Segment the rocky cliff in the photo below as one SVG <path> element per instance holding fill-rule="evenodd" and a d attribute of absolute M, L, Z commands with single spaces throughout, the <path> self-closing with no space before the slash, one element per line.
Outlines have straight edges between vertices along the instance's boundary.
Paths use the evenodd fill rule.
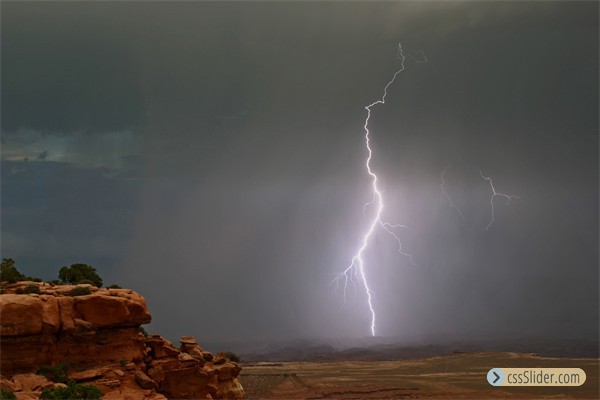
<path fill-rule="evenodd" d="M 121 289 L 99 289 L 90 285 L 51 285 L 44 283 L 20 282 L 12 285 L 3 285 L 0 299 L 0 386 L 16 393 L 18 399 L 36 399 L 43 389 L 61 385 L 36 374 L 41 367 L 67 363 L 69 367 L 69 380 L 96 385 L 104 392 L 104 399 L 156 399 L 175 398 L 180 399 L 243 398 L 243 390 L 237 378 L 242 367 L 221 355 L 215 357 L 202 349 L 193 337 L 182 337 L 179 347 L 157 335 L 144 336 L 138 327 L 151 321 L 144 297 L 131 290 Z"/>

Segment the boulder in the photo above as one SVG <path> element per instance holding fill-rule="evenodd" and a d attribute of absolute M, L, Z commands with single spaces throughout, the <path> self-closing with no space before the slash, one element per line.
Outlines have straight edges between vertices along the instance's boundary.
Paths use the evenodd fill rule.
<path fill-rule="evenodd" d="M 102 377 L 112 369 L 109 367 L 101 367 L 99 368 L 95 368 L 89 369 L 82 371 L 69 374 L 69 380 L 73 380 L 77 382 L 87 381 L 95 379 Z"/>
<path fill-rule="evenodd" d="M 197 341 L 194 337 L 190 336 L 183 336 L 180 338 L 180 342 L 183 346 L 183 344 L 198 345 Z"/>
<path fill-rule="evenodd" d="M 228 362 L 223 364 L 218 365 L 214 365 L 212 369 L 213 369 L 217 377 L 219 382 L 225 381 L 227 380 L 231 380 L 235 378 L 240 374 L 241 368 L 238 364 L 232 362 Z"/>
<path fill-rule="evenodd" d="M 75 311 L 80 315 L 82 319 L 92 324 L 94 329 L 116 327 L 126 327 L 139 326 L 150 322 L 151 318 L 146 308 L 145 302 L 136 302 L 128 299 L 99 294 L 75 297 Z"/>
<path fill-rule="evenodd" d="M 112 371 L 116 376 L 121 377 L 122 377 L 126 374 L 125 373 L 123 370 L 119 369 L 115 369 Z"/>
<path fill-rule="evenodd" d="M 220 382 L 218 386 L 217 396 L 216 397 L 220 399 L 231 399 L 240 400 L 244 398 L 244 391 L 242 386 L 238 379 L 236 379 Z"/>
<path fill-rule="evenodd" d="M 204 361 L 203 353 L 204 353 L 203 349 L 197 344 L 196 339 L 190 336 L 185 336 L 180 338 L 180 342 L 181 344 L 180 348 L 181 352 L 186 353 L 199 360 Z"/>
<path fill-rule="evenodd" d="M 7 379 L 3 377 L 0 377 L 0 389 L 9 391 L 14 392 L 18 390 L 22 390 L 22 386 L 16 384 L 11 380 Z"/>
<path fill-rule="evenodd" d="M 47 388 L 53 388 L 54 383 L 43 376 L 32 373 L 25 374 L 18 374 L 13 376 L 12 380 L 17 383 L 21 386 L 23 392 L 32 392 L 41 390 Z"/>
<path fill-rule="evenodd" d="M 219 354 L 212 361 L 214 365 L 218 365 L 226 363 L 228 360 L 224 355 L 220 354 Z"/>
<path fill-rule="evenodd" d="M 137 370 L 135 373 L 135 379 L 139 386 L 145 389 L 154 389 L 154 390 L 158 389 L 158 384 L 141 370 Z"/>
<path fill-rule="evenodd" d="M 172 343 L 163 338 L 158 335 L 152 335 L 145 339 L 146 345 L 150 348 L 151 356 L 155 358 L 177 357 L 180 353 L 172 344 Z"/>
<path fill-rule="evenodd" d="M 37 335 L 42 333 L 43 324 L 42 311 L 42 301 L 38 298 L 28 295 L 4 294 L 0 296 L 0 314 L 2 317 L 0 320 L 0 336 L 18 336 Z"/>

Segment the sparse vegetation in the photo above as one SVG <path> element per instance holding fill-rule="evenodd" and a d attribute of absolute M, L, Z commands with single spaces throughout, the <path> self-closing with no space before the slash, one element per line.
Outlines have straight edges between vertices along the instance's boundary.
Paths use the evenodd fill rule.
<path fill-rule="evenodd" d="M 0 399 L 5 400 L 16 400 L 16 396 L 15 395 L 12 391 L 4 389 L 1 389 L 0 392 Z"/>
<path fill-rule="evenodd" d="M 10 258 L 3 258 L 3 259 L 0 265 L 0 281 L 5 282 L 11 283 L 15 283 L 21 281 L 28 281 L 41 282 L 41 279 L 28 276 L 24 275 L 18 271 L 15 265 L 15 261 Z"/>
<path fill-rule="evenodd" d="M 59 279 L 63 282 L 72 284 L 76 284 L 80 282 L 85 280 L 97 287 L 102 287 L 102 280 L 96 272 L 95 268 L 91 266 L 86 264 L 77 263 L 73 264 L 69 267 L 63 266 L 59 271 Z"/>
<path fill-rule="evenodd" d="M 221 356 L 225 357 L 231 361 L 238 363 L 240 362 L 240 359 L 238 355 L 232 352 L 228 351 L 227 352 L 223 352 L 219 353 L 219 356 Z"/>
<path fill-rule="evenodd" d="M 127 363 L 127 360 L 121 359 L 119 362 L 119 363 L 121 367 L 125 367 Z"/>
<path fill-rule="evenodd" d="M 122 289 L 122 287 L 116 284 L 112 284 L 106 288 L 113 289 Z"/>
<path fill-rule="evenodd" d="M 68 381 L 67 387 L 51 389 L 44 389 L 39 399 L 46 400 L 95 400 L 99 399 L 103 396 L 103 392 L 98 387 L 91 385 L 83 385 L 75 383 L 75 381 Z"/>
<path fill-rule="evenodd" d="M 92 293 L 89 287 L 83 286 L 77 286 L 70 290 L 67 294 L 70 296 L 81 296 L 88 295 Z"/>
<path fill-rule="evenodd" d="M 16 294 L 28 294 L 35 293 L 39 294 L 40 290 L 38 286 L 34 284 L 33 284 L 26 285 L 28 286 L 17 288 L 15 291 Z"/>
<path fill-rule="evenodd" d="M 143 337 L 148 337 L 148 334 L 146 330 L 141 326 L 139 328 L 139 332 L 145 336 Z"/>
<path fill-rule="evenodd" d="M 4 281 L 10 283 L 15 283 L 22 280 L 23 276 L 16 268 L 14 265 L 15 263 L 13 259 L 9 258 L 4 258 L 0 266 L 0 281 Z"/>
<path fill-rule="evenodd" d="M 44 376 L 50 380 L 57 383 L 66 383 L 68 379 L 68 371 L 69 365 L 66 363 L 58 363 L 53 366 L 44 365 L 38 370 L 38 374 Z"/>

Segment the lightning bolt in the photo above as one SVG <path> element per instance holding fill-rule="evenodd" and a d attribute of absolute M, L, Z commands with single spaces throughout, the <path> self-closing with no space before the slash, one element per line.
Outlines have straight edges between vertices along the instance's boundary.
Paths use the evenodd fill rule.
<path fill-rule="evenodd" d="M 489 177 L 484 176 L 483 172 L 479 169 L 480 176 L 489 184 L 491 191 L 492 189 L 492 194 L 490 198 L 490 203 L 491 213 L 490 220 L 488 224 L 485 228 L 486 231 L 491 227 L 493 223 L 495 218 L 494 213 L 495 213 L 494 204 L 494 197 L 501 197 L 505 199 L 505 205 L 509 205 L 512 199 L 516 198 L 518 199 L 521 197 L 513 195 L 509 195 L 502 193 L 498 193 L 495 188 L 492 179 Z"/>
<path fill-rule="evenodd" d="M 491 191 L 490 202 L 490 218 L 488 223 L 484 229 L 487 231 L 493 224 L 495 220 L 495 210 L 494 199 L 497 197 L 503 198 L 508 206 L 513 199 L 520 199 L 519 196 L 501 193 L 496 191 L 493 181 L 490 177 L 484 175 L 482 170 L 476 168 L 481 178 L 487 182 Z M 440 174 L 441 183 L 440 186 L 442 192 L 448 200 L 448 203 L 450 207 L 456 210 L 464 224 L 468 228 L 467 220 L 463 212 L 456 204 L 445 188 L 446 183 L 445 176 L 449 169 L 453 166 L 451 161 Z"/>
<path fill-rule="evenodd" d="M 366 231 L 363 236 L 362 243 L 353 257 L 350 265 L 335 278 L 336 286 L 340 281 L 344 281 L 344 299 L 345 301 L 346 288 L 349 281 L 356 287 L 354 280 L 355 277 L 360 280 L 366 293 L 367 301 L 371 316 L 370 331 L 372 336 L 375 336 L 376 319 L 376 315 L 373 303 L 374 293 L 369 285 L 367 277 L 363 255 L 368 246 L 369 242 L 377 227 L 381 228 L 393 237 L 398 242 L 398 250 L 400 254 L 408 258 L 412 265 L 416 265 L 412 256 L 403 251 L 402 244 L 400 238 L 394 233 L 393 229 L 398 228 L 407 228 L 403 225 L 396 225 L 382 221 L 381 217 L 383 212 L 384 206 L 382 191 L 378 185 L 378 175 L 372 170 L 371 163 L 373 156 L 373 152 L 371 146 L 371 134 L 369 128 L 369 123 L 373 107 L 377 105 L 384 105 L 390 87 L 394 82 L 399 74 L 405 70 L 404 63 L 407 57 L 403 53 L 401 44 L 399 44 L 397 58 L 400 59 L 400 69 L 395 72 L 389 82 L 385 85 L 382 97 L 365 107 L 367 113 L 363 127 L 365 134 L 364 136 L 365 144 L 368 155 L 365 162 L 365 167 L 372 181 L 372 185 L 373 199 L 363 206 L 363 214 L 369 205 L 376 205 L 376 211 Z M 428 61 L 423 53 L 423 60 L 418 60 L 411 56 L 417 63 L 422 63 Z"/>

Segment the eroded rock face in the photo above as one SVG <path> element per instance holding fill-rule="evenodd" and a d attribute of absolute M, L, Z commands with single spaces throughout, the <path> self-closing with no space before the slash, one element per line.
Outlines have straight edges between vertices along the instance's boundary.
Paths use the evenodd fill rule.
<path fill-rule="evenodd" d="M 147 351 L 151 357 L 155 359 L 159 359 L 167 357 L 178 356 L 180 352 L 174 347 L 172 343 L 164 339 L 158 335 L 151 335 L 146 339 Z"/>
<path fill-rule="evenodd" d="M 74 306 L 75 312 L 81 319 L 90 323 L 93 329 L 119 327 L 136 327 L 150 322 L 151 319 L 146 307 L 145 301 L 138 300 L 132 300 L 127 298 L 101 294 L 99 290 L 93 295 L 74 297 Z"/>
<path fill-rule="evenodd" d="M 144 336 L 139 333 L 139 326 L 151 321 L 144 298 L 129 289 L 100 289 L 86 285 L 92 294 L 72 297 L 67 294 L 75 287 L 68 285 L 53 287 L 44 283 L 37 283 L 40 294 L 16 294 L 17 290 L 33 282 L 3 286 L 4 293 L 0 297 L 0 372 L 0 386 L 15 392 L 19 399 L 38 398 L 42 389 L 56 387 L 64 384 L 53 383 L 35 373 L 40 366 L 66 362 L 72 367 L 68 378 L 84 384 L 95 384 L 105 393 L 104 399 L 158 400 L 163 399 L 243 399 L 243 388 L 237 379 L 242 367 L 222 356 L 216 358 L 201 348 L 194 337 L 182 337 L 180 347 L 157 335 Z"/>
<path fill-rule="evenodd" d="M 114 328 L 78 333 L 64 333 L 60 335 L 51 335 L 45 334 L 39 335 L 2 337 L 0 345 L 1 359 L 1 371 L 4 376 L 10 376 L 19 372 L 35 372 L 43 365 L 51 365 L 61 362 L 67 362 L 73 366 L 84 367 L 139 358 L 143 355 L 143 338 L 138 333 L 138 328 Z"/>
<path fill-rule="evenodd" d="M 0 323 L 0 333 L 1 337 L 10 336 L 22 336 L 75 330 L 75 320 L 87 321 L 93 329 L 100 329 L 118 327 L 136 327 L 151 322 L 151 317 L 147 309 L 145 299 L 133 291 L 121 289 L 97 289 L 93 294 L 71 297 L 66 294 L 76 286 L 68 285 L 61 286 L 61 291 L 52 290 L 44 291 L 45 284 L 39 284 L 42 289 L 40 295 L 15 294 L 10 288 L 4 289 L 5 293 L 0 296 L 0 312 L 2 316 Z"/>
<path fill-rule="evenodd" d="M 43 325 L 42 320 L 42 301 L 38 298 L 31 296 L 10 294 L 0 296 L 0 314 L 2 317 L 0 320 L 0 336 L 21 336 L 41 334 Z"/>
<path fill-rule="evenodd" d="M 243 399 L 244 395 L 244 391 L 242 386 L 238 379 L 235 379 L 222 382 L 218 385 L 218 390 L 215 398 L 224 399 Z"/>
<path fill-rule="evenodd" d="M 35 372 L 40 366 L 66 361 L 74 365 L 84 366 L 93 363 L 111 362 L 139 357 L 143 354 L 143 337 L 138 334 L 138 326 L 151 321 L 144 298 L 130 290 L 96 289 L 89 295 L 71 297 L 67 294 L 76 286 L 68 285 L 53 287 L 47 284 L 26 282 L 29 286 L 35 284 L 39 288 L 40 294 L 16 294 L 20 284 L 11 285 L 4 288 L 4 294 L 0 295 L 0 350 L 2 354 L 0 365 L 3 375 L 11 375 L 21 372 Z"/>

